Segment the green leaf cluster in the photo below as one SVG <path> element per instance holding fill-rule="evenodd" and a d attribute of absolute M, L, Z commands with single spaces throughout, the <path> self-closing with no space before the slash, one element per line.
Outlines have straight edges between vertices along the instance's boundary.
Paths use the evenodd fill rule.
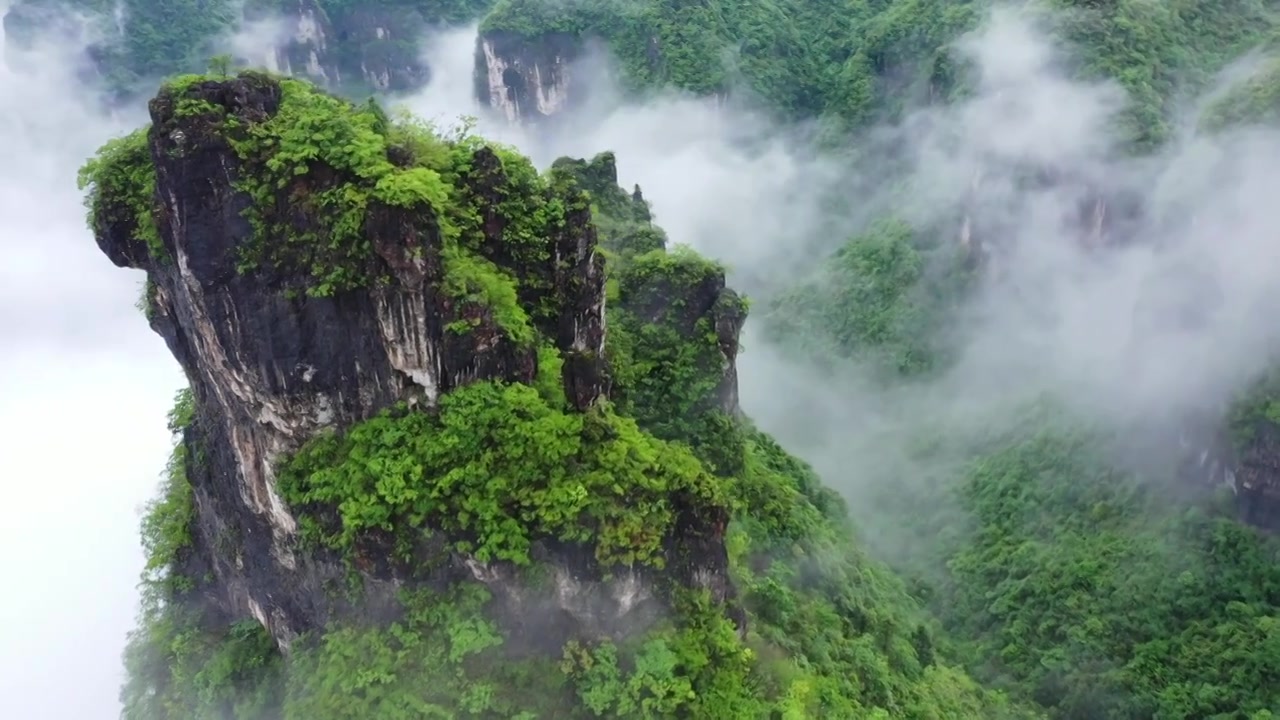
<path fill-rule="evenodd" d="M 1280 667 L 1280 544 L 1212 508 L 1189 507 L 1160 488 L 1116 472 L 1098 455 L 1099 440 L 1085 433 L 1042 432 L 990 453 L 973 463 L 963 491 L 982 528 L 971 540 L 947 555 L 955 590 L 939 599 L 939 610 L 962 638 L 970 638 L 980 677 L 1011 683 L 1061 718 L 1256 717 L 1256 713 L 1280 711 L 1280 696 L 1273 681 Z"/>
<path fill-rule="evenodd" d="M 156 171 L 151 160 L 146 128 L 141 128 L 126 135 L 108 141 L 78 171 L 78 189 L 86 191 L 85 204 L 88 210 L 87 223 L 96 232 L 104 232 L 112 226 L 126 227 L 133 242 L 142 244 L 153 257 L 162 258 L 166 254 L 155 218 Z"/>
<path fill-rule="evenodd" d="M 427 234 L 425 251 L 435 251 L 445 273 L 440 289 L 459 302 L 484 308 L 507 336 L 522 346 L 534 342 L 533 321 L 554 321 L 559 312 L 549 292 L 551 246 L 567 227 L 567 213 L 587 207 L 585 197 L 564 174 L 541 174 L 517 151 L 470 136 L 467 124 L 447 134 L 410 116 L 393 120 L 374 102 L 354 106 L 303 81 L 244 71 L 234 80 L 264 89 L 278 85 L 282 96 L 279 112 L 262 122 L 247 122 L 199 94 L 209 84 L 232 80 L 194 75 L 172 78 L 157 99 L 173 107 L 173 121 L 195 137 L 228 143 L 242 164 L 235 187 L 252 200 L 245 214 L 255 231 L 252 240 L 240 249 L 239 272 L 274 271 L 287 280 L 286 293 L 323 297 L 394 281 L 370 244 L 369 224 L 391 212 L 406 211 Z M 126 230 L 157 259 L 164 258 L 164 243 L 158 232 L 154 165 L 149 142 L 155 131 L 144 128 L 107 143 L 80 171 L 80 187 L 87 189 L 91 225 L 99 234 Z M 495 154 L 499 168 L 482 177 L 473 160 L 482 151 Z M 467 332 L 479 319 L 464 310 L 452 330 Z M 495 218 L 502 223 L 497 247 L 488 234 Z"/>
<path fill-rule="evenodd" d="M 1273 125 L 1280 117 L 1280 60 L 1272 59 L 1253 75 L 1229 89 L 1206 109 L 1200 119 L 1200 128 L 1209 131 L 1218 131 L 1231 127 L 1248 124 Z"/>
<path fill-rule="evenodd" d="M 730 291 L 719 292 L 725 269 L 681 245 L 669 250 L 657 249 L 628 257 L 623 255 L 616 264 L 617 302 L 610 309 L 606 352 L 613 370 L 613 396 L 619 405 L 658 437 L 686 442 L 719 474 L 734 474 L 741 466 L 741 440 L 734 437 L 737 427 L 718 407 L 718 391 L 724 381 L 728 361 L 714 322 L 716 317 L 746 317 L 746 301 Z M 708 294 L 715 301 L 710 307 L 694 307 L 692 302 L 705 300 Z"/>
<path fill-rule="evenodd" d="M 940 478 L 920 478 L 888 489 L 896 502 L 874 501 L 910 541 L 897 548 L 899 566 L 941 621 L 975 679 L 1044 708 L 1052 718 L 1269 717 L 1280 709 L 1276 688 L 1275 621 L 1280 615 L 1280 544 L 1235 520 L 1235 503 L 1171 492 L 1173 470 L 1143 479 L 1117 469 L 1107 441 L 1051 411 L 1026 415 L 1013 433 L 1002 430 L 1009 418 L 988 418 L 991 428 L 976 431 L 918 420 L 918 431 L 933 438 L 916 449 L 911 471 L 940 464 Z M 904 226 L 883 223 L 833 257 L 822 274 L 781 297 L 768 320 L 799 356 L 889 369 L 880 379 L 891 388 L 913 374 L 911 366 L 891 361 L 904 356 L 902 348 L 929 347 L 935 359 L 947 306 L 967 286 L 966 267 L 944 262 L 929 274 L 924 242 Z M 1279 425 L 1274 378 L 1265 378 L 1235 404 L 1230 418 L 1235 442 L 1242 449 Z"/>
<path fill-rule="evenodd" d="M 968 92 L 965 67 L 951 43 L 976 25 L 993 4 L 982 0 L 892 0 L 715 0 L 694 5 L 666 0 L 577 0 L 555 4 L 533 0 L 500 0 L 481 24 L 482 31 L 506 31 L 540 42 L 559 34 L 604 39 L 616 58 L 624 85 L 639 91 L 671 86 L 701 94 L 743 89 L 791 119 L 825 117 L 852 128 L 896 118 L 913 105 L 946 102 Z M 1132 100 L 1120 119 L 1120 129 L 1134 150 L 1149 150 L 1167 141 L 1178 98 L 1186 90 L 1201 87 L 1227 63 L 1274 32 L 1277 20 L 1263 0 L 1155 3 L 1144 0 L 1051 0 L 1040 4 L 1055 11 L 1051 30 L 1074 52 L 1070 72 L 1081 78 L 1118 80 Z"/>
<path fill-rule="evenodd" d="M 742 639 L 722 608 L 702 592 L 675 590 L 670 618 L 644 634 L 614 641 L 569 641 L 559 657 L 512 657 L 504 651 L 505 638 L 489 614 L 490 594 L 480 584 L 462 583 L 442 593 L 423 590 L 404 593 L 402 617 L 385 624 L 345 623 L 296 639 L 288 660 L 253 642 L 248 622 L 217 633 L 199 629 L 198 615 L 182 615 L 183 606 L 171 606 L 146 626 L 153 644 L 138 644 L 134 653 L 170 663 L 171 670 L 134 663 L 130 677 L 161 677 L 159 695 L 168 705 L 134 704 L 125 713 L 132 720 L 203 716 L 217 701 L 227 717 L 243 720 L 291 719 L 346 720 L 367 717 L 583 718 L 608 717 L 642 720 L 688 717 L 734 720 L 741 718 L 1030 718 L 1036 716 L 981 688 L 943 657 L 932 627 L 892 574 L 857 551 L 840 498 L 820 484 L 812 471 L 760 432 L 747 431 L 745 472 L 723 484 L 736 513 L 728 540 L 732 572 L 748 616 L 748 634 Z M 505 388 L 494 385 L 478 393 L 476 400 Z M 376 419 L 365 426 L 394 431 Z"/>
<path fill-rule="evenodd" d="M 945 366 L 949 350 L 943 331 L 952 308 L 965 296 L 974 272 L 960 248 L 927 248 L 927 233 L 920 233 L 902 221 L 890 218 L 878 222 L 840 248 L 818 271 L 771 300 L 766 316 L 766 339 L 796 357 L 816 361 L 829 368 L 853 361 L 878 373 L 885 382 L 925 374 Z"/>
<path fill-rule="evenodd" d="M 634 421 L 602 408 L 583 414 L 550 405 L 534 387 L 481 381 L 441 397 L 438 412 L 385 413 L 342 434 L 315 438 L 280 469 L 280 491 L 289 504 L 304 511 L 304 537 L 334 548 L 352 551 L 363 533 L 376 530 L 392 533 L 407 560 L 416 545 L 415 533 L 444 532 L 458 548 L 484 562 L 499 560 L 527 565 L 531 544 L 542 537 L 591 545 L 603 566 L 642 564 L 664 566 L 663 543 L 675 520 L 673 500 L 679 496 L 704 505 L 722 502 L 723 491 L 686 449 L 653 439 L 639 430 Z M 314 519 L 330 506 L 336 509 L 335 523 Z"/>

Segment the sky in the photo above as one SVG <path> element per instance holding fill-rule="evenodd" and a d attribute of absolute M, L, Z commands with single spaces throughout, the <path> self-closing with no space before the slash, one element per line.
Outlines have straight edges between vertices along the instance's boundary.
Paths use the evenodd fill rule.
<path fill-rule="evenodd" d="M 177 364 L 134 306 L 142 274 L 115 268 L 99 251 L 86 227 L 75 170 L 101 142 L 139 118 L 107 118 L 77 101 L 58 51 L 41 51 L 43 69 L 19 72 L 0 62 L 0 340 L 0 480 L 6 486 L 0 521 L 0 565 L 6 569 L 0 592 L 0 717 L 16 720 L 104 720 L 117 717 L 121 650 L 134 618 L 142 557 L 138 534 L 139 508 L 154 492 L 170 446 L 165 417 L 174 393 L 184 382 Z"/>

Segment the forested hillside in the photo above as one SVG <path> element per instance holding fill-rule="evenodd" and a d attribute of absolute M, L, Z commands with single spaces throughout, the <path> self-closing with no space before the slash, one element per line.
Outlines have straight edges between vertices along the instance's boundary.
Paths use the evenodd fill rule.
<path fill-rule="evenodd" d="M 483 30 L 506 30 L 533 37 L 560 32 L 605 37 L 632 86 L 672 85 L 697 92 L 715 92 L 743 86 L 792 119 L 828 115 L 859 125 L 895 117 L 907 108 L 951 99 L 964 89 L 964 71 L 949 44 L 963 32 L 973 29 L 989 4 L 940 0 L 806 0 L 770 2 L 716 1 L 698 4 L 596 0 L 552 4 L 537 0 L 500 0 L 481 25 Z M 1133 141 L 1147 147 L 1166 138 L 1165 122 L 1179 90 L 1196 87 L 1241 52 L 1269 37 L 1275 19 L 1264 1 L 1158 3 L 1122 0 L 1115 2 L 1057 2 L 1049 19 L 1058 34 L 1079 48 L 1077 73 L 1086 77 L 1113 77 L 1123 84 L 1134 102 L 1128 121 Z"/>
<path fill-rule="evenodd" d="M 152 120 L 242 163 L 253 231 L 289 239 L 279 247 L 255 243 L 218 282 L 306 328 L 349 321 L 354 336 L 388 321 L 386 294 L 424 273 L 439 332 L 444 365 L 475 354 L 489 365 L 454 367 L 435 408 L 391 403 L 282 452 L 271 480 L 297 517 L 298 584 L 256 593 L 279 567 L 278 527 L 233 522 L 225 487 L 240 460 L 225 437 L 199 314 L 164 257 L 185 241 L 161 232 L 157 182 L 190 192 L 155 126 L 109 145 L 85 169 L 99 241 L 115 263 L 148 269 L 147 314 L 194 378 L 171 420 L 179 439 L 165 489 L 143 526 L 149 558 L 145 613 L 127 655 L 126 718 L 337 718 L 500 717 L 1252 719 L 1280 711 L 1280 492 L 1280 393 L 1266 371 L 1280 346 L 1265 318 L 1272 304 L 1267 159 L 1279 148 L 1266 126 L 1278 117 L 1274 6 L 1261 0 L 1054 2 L 1033 5 L 1045 34 L 977 35 L 985 54 L 955 43 L 991 23 L 988 4 L 934 0 L 457 2 L 317 0 L 334 33 L 323 68 L 386 68 L 386 91 L 428 81 L 409 61 L 426 26 L 466 22 L 537 45 L 603 39 L 634 98 L 664 88 L 748 98 L 783 122 L 821 120 L 844 150 L 892 139 L 893 148 L 961 146 L 944 166 L 895 150 L 893 166 L 849 166 L 849 177 L 903 189 L 807 277 L 773 277 L 750 315 L 755 339 L 783 363 L 736 376 L 737 337 L 749 303 L 724 287 L 725 268 L 667 240 L 642 196 L 619 189 L 612 155 L 563 160 L 540 172 L 514 149 L 388 117 L 376 103 L 349 105 L 304 83 L 257 72 L 172 78 L 162 87 Z M 94 55 L 108 82 L 121 86 L 204 67 L 235 19 L 229 5 L 129 2 L 122 33 Z M 649 625 L 594 628 L 557 619 L 555 639 L 540 638 L 512 607 L 566 608 L 564 568 L 582 568 L 601 597 L 630 577 L 662 601 Z M 777 380 L 806 388 L 796 426 L 739 412 L 737 386 Z M 219 87 L 239 82 L 280 101 L 272 112 L 247 110 Z M 41 2 L 26 0 L 6 20 L 7 33 L 35 32 Z M 1147 282 L 1178 295 L 1177 308 L 1148 310 Z M 404 227 L 441 249 L 397 255 Z M 1052 72 L 1032 67 L 1026 44 L 1053 46 Z M 1123 91 L 1116 114 L 1087 114 L 1107 104 L 1104 81 Z M 992 108 L 1003 91 L 1009 120 L 963 112 Z M 364 95 L 381 71 L 334 89 Z M 833 246 L 829 238 L 792 237 L 789 247 Z M 605 321 L 589 321 L 597 282 Z M 1227 83 L 1218 73 L 1257 52 Z M 920 111 L 940 134 L 916 132 Z M 400 37 L 376 32 L 399 17 Z M 280 616 L 256 607 L 270 594 Z"/>
<path fill-rule="evenodd" d="M 977 24 L 990 3 L 940 0 L 799 0 L 763 1 L 719 0 L 693 5 L 657 0 L 496 0 L 252 0 L 242 5 L 229 2 L 158 2 L 154 0 L 20 0 L 6 17 L 6 28 L 20 36 L 39 24 L 51 8 L 69 7 L 96 15 L 105 40 L 94 56 L 112 84 L 127 86 L 173 73 L 203 71 L 208 56 L 226 49 L 226 36 L 244 20 L 273 16 L 298 17 L 329 32 L 319 49 L 348 74 L 359 74 L 360 63 L 415 64 L 427 29 L 479 21 L 482 32 L 507 31 L 543 43 L 558 35 L 603 39 L 619 65 L 623 86 L 637 90 L 672 86 L 699 93 L 747 92 L 791 120 L 823 117 L 856 127 L 899 117 L 906 108 L 952 100 L 965 90 L 965 72 L 950 43 Z M 1076 72 L 1083 77 L 1111 77 L 1121 82 L 1134 102 L 1126 122 L 1131 140 L 1143 149 L 1165 141 L 1172 104 L 1203 84 L 1228 61 L 1274 36 L 1274 10 L 1262 0 L 1233 0 L 1223 3 L 1049 0 L 1047 20 L 1057 34 L 1078 48 Z"/>
<path fill-rule="evenodd" d="M 1211 76 L 1250 46 L 1268 52 L 1269 13 L 1262 5 L 1118 3 L 1094 15 L 1057 15 L 1069 75 L 1081 71 L 1117 78 L 1128 93 L 1120 121 L 1088 128 L 1091 135 L 1114 133 L 1115 146 L 1153 158 L 1143 166 L 1091 149 L 1070 133 L 1046 136 L 1025 169 L 983 166 L 987 185 L 1009 182 L 1018 189 L 995 210 L 970 196 L 954 198 L 960 213 L 928 212 L 916 227 L 895 217 L 893 209 L 840 249 L 818 273 L 774 297 L 764 319 L 765 336 L 788 357 L 826 378 L 823 397 L 849 382 L 845 403 L 875 406 L 875 424 L 850 425 L 873 437 L 844 452 L 815 447 L 810 454 L 828 457 L 833 483 L 845 467 L 863 526 L 958 641 L 976 678 L 1036 703 L 1057 718 L 1265 718 L 1279 712 L 1280 542 L 1256 527 L 1274 528 L 1276 415 L 1270 413 L 1274 388 L 1260 372 L 1277 358 L 1269 342 L 1244 342 L 1253 355 L 1222 386 L 1203 391 L 1189 387 L 1226 370 L 1178 356 L 1227 336 L 1218 303 L 1270 303 L 1239 280 L 1236 251 L 1267 253 L 1270 241 L 1243 226 L 1262 207 L 1248 199 L 1270 176 L 1251 174 L 1246 156 L 1274 138 L 1264 129 L 1233 137 L 1232 128 L 1274 118 L 1274 76 L 1267 59 L 1242 82 L 1211 88 Z M 1058 359 L 1076 344 L 1107 342 L 1106 333 L 1063 329 L 1071 314 L 1090 309 L 1077 319 L 1103 328 L 1120 314 L 1130 362 L 1149 363 L 1146 380 L 1162 372 L 1186 373 L 1154 395 L 1140 395 L 1141 375 L 1127 382 L 1098 379 L 1132 372 L 1104 352 L 1079 354 L 1083 369 Z M 1186 171 L 1211 175 L 1230 165 L 1231 187 L 1182 192 L 1174 202 L 1160 195 Z M 1141 287 L 1130 305 L 1108 282 L 1146 283 L 1179 296 L 1175 309 L 1151 310 Z M 1112 266 L 1161 245 L 1170 265 L 1130 276 Z M 1035 264 L 1045 241 L 1064 244 L 1049 272 Z M 1214 233 L 1220 212 L 1241 223 L 1234 238 Z M 1065 226 L 1045 225 L 1035 209 L 1067 214 Z M 988 129 L 1004 133 L 1039 116 L 1029 113 Z M 1200 258 L 1200 281 L 1187 281 L 1186 257 Z M 958 137 L 983 149 L 998 146 L 960 128 Z M 1219 166 L 1187 159 L 1211 146 Z M 1138 195 L 1140 211 L 1126 218 L 1126 192 Z M 1169 221 L 1198 216 L 1209 229 Z M 1089 293 L 1106 293 L 1116 304 L 1089 301 Z M 1023 346 L 1024 334 L 1044 332 L 1044 337 Z M 839 429 L 826 431 L 831 443 L 842 443 Z M 907 187 L 928 188 L 927 173 Z M 1008 309 L 1007 303 L 1023 304 L 1026 315 Z M 859 417 L 847 408 L 828 416 Z M 1092 381 L 1108 387 L 1093 398 Z M 1050 283 L 1042 295 L 1027 285 Z M 1271 337 L 1263 326 L 1244 331 Z M 1075 216 L 1080 199 L 1090 212 Z"/>

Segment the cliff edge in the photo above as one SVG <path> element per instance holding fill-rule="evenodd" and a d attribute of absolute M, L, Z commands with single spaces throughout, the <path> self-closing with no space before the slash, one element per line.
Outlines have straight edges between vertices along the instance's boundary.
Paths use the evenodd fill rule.
<path fill-rule="evenodd" d="M 595 497 L 527 498 L 528 505 L 495 497 L 491 515 L 467 520 L 466 498 L 439 497 L 404 508 L 382 488 L 364 509 L 345 508 L 334 487 L 286 473 L 321 451 L 296 454 L 323 430 L 345 430 L 377 416 L 391 425 L 410 423 L 388 409 L 449 411 L 467 403 L 511 404 L 512 421 L 475 429 L 468 441 L 517 443 L 524 433 L 549 432 L 589 466 L 605 460 L 581 457 L 584 434 L 619 432 L 618 421 L 605 407 L 608 372 L 604 357 L 604 275 L 586 198 L 567 174 L 542 180 L 523 157 L 473 141 L 445 142 L 424 130 L 390 126 L 375 107 L 352 108 L 299 82 L 249 73 L 227 80 L 188 78 L 169 85 L 150 103 L 151 129 L 118 143 L 98 166 L 93 215 L 99 246 L 114 263 L 148 271 L 148 316 L 191 378 L 197 418 L 185 440 L 207 460 L 188 469 L 197 511 L 194 542 L 214 576 L 206 594 L 229 615 L 256 616 L 281 644 L 332 619 L 337 609 L 323 590 L 346 575 L 337 553 L 347 552 L 372 593 L 412 580 L 456 580 L 460 573 L 505 589 L 504 565 L 525 563 L 536 554 L 554 568 L 564 611 L 601 631 L 658 593 L 637 568 L 603 581 L 587 528 L 619 532 L 627 520 L 608 507 L 622 500 Z M 680 523 L 698 527 L 694 514 L 720 515 L 710 477 L 698 468 L 678 478 L 661 465 L 661 453 L 634 468 L 653 487 L 624 489 L 655 503 L 647 540 L 656 562 L 682 558 L 684 581 L 715 587 L 718 601 L 726 596 L 723 543 L 715 541 L 685 561 L 689 548 L 670 529 Z M 580 482 L 562 489 L 536 471 L 542 458 L 474 469 L 510 475 L 502 481 L 568 494 L 598 490 Z M 507 527 L 540 503 L 559 504 L 558 532 L 534 533 Z M 400 511 L 440 515 L 422 526 L 452 526 L 438 538 L 400 536 L 391 526 Z M 343 483 L 384 482 L 374 467 L 352 468 Z M 438 577 L 421 566 L 422 553 L 445 553 Z M 553 404 L 512 384 L 553 386 Z M 665 452 L 657 448 L 616 441 L 620 452 Z M 441 397 L 475 383 L 490 383 L 448 403 Z M 578 607 L 570 597 L 594 596 L 609 607 Z M 406 448 L 403 459 L 422 463 L 426 456 Z M 514 420 L 522 409 L 541 417 Z M 315 550 L 298 545 L 311 537 Z"/>
<path fill-rule="evenodd" d="M 246 71 L 234 77 L 182 76 L 168 82 L 150 103 L 151 125 L 107 144 L 81 171 L 97 243 L 115 265 L 146 270 L 145 313 L 190 379 L 170 421 L 178 439 L 164 494 L 151 507 L 142 530 L 149 557 L 142 616 L 126 657 L 126 718 L 611 717 L 863 717 L 873 707 L 904 718 L 923 706 L 979 715 L 1005 706 L 934 655 L 930 631 L 899 584 L 855 551 L 840 500 L 740 414 L 735 363 L 746 303 L 725 285 L 723 268 L 665 240 L 640 192 L 619 189 L 613 155 L 560 160 L 542 174 L 518 153 L 457 130 L 444 133 L 410 119 L 392 122 L 377 104 L 351 105 L 299 80 Z"/>

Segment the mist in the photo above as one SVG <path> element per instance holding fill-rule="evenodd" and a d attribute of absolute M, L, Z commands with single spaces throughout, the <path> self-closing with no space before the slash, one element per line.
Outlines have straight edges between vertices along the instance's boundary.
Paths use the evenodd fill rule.
<path fill-rule="evenodd" d="M 104 117 L 94 109 L 89 92 L 74 80 L 73 47 L 52 43 L 26 54 L 0 47 L 10 63 L 0 63 L 0 235 L 5 260 L 0 265 L 0 441 L 0 474 L 5 484 L 4 518 L 0 525 L 0 552 L 6 573 L 0 597 L 0 717 L 58 720 L 116 718 L 125 633 L 133 626 L 143 560 L 138 536 L 139 506 L 153 494 L 170 445 L 164 418 L 182 376 L 163 344 L 134 307 L 142 274 L 118 270 L 104 259 L 87 229 L 75 170 L 105 139 L 139 123 L 141 116 Z"/>
<path fill-rule="evenodd" d="M 472 78 L 477 30 L 474 26 L 441 33 L 424 44 L 433 79 L 423 91 L 397 101 L 404 108 L 447 127 L 463 116 L 473 117 L 480 135 L 516 146 L 543 169 L 562 156 L 587 158 L 608 150 L 616 154 L 620 185 L 629 190 L 637 183 L 652 206 L 655 220 L 675 243 L 686 244 L 728 265 L 738 288 L 750 291 L 771 285 L 781 274 L 793 276 L 812 267 L 819 258 L 788 243 L 805 243 L 829 252 L 850 222 L 844 214 L 823 209 L 844 170 L 837 157 L 822 158 L 806 140 L 805 128 L 780 125 L 747 103 L 664 91 L 639 99 L 625 99 L 612 81 L 612 60 L 598 47 L 569 67 L 570 91 L 581 101 L 546 124 L 515 125 L 475 99 Z M 833 223 L 844 230 L 830 231 Z"/>
<path fill-rule="evenodd" d="M 571 89 L 587 99 L 547 127 L 514 127 L 472 98 L 473 27 L 443 34 L 427 44 L 434 82 L 403 105 L 445 125 L 461 114 L 476 116 L 480 133 L 518 146 L 544 167 L 559 156 L 589 157 L 605 149 L 616 152 L 621 185 L 639 184 L 669 237 L 729 265 L 731 284 L 756 298 L 739 363 L 742 406 L 755 422 L 816 466 L 825 481 L 845 494 L 869 541 L 886 552 L 902 538 L 876 538 L 895 524 L 881 506 L 885 491 L 954 474 L 967 449 L 922 459 L 916 449 L 926 436 L 975 437 L 1016 425 L 1033 402 L 1051 400 L 1081 422 L 1113 435 L 1117 457 L 1140 468 L 1167 467 L 1187 420 L 1219 421 L 1231 399 L 1259 377 L 1280 354 L 1280 327 L 1265 312 L 1280 286 L 1279 249 L 1269 228 L 1280 226 L 1280 206 L 1268 201 L 1280 178 L 1270 158 L 1280 155 L 1280 132 L 1253 127 L 1211 136 L 1195 131 L 1200 111 L 1261 63 L 1255 53 L 1245 57 L 1184 106 L 1171 143 L 1155 156 L 1138 158 L 1124 153 L 1122 119 L 1129 98 L 1117 83 L 1072 78 L 1073 48 L 1053 39 L 1053 16 L 1037 10 L 996 7 L 983 24 L 954 45 L 976 73 L 967 100 L 951 105 L 916 109 L 894 126 L 876 128 L 848 141 L 847 155 L 817 152 L 803 128 L 779 125 L 745 102 L 661 92 L 640 100 L 624 100 L 610 83 L 609 58 L 596 52 L 571 69 Z M 922 381 L 891 383 L 852 361 L 834 372 L 769 342 L 762 326 L 789 321 L 769 314 L 768 296 L 808 277 L 825 257 L 876 217 L 899 216 L 937 245 L 971 245 L 986 258 L 977 286 L 947 318 L 955 355 L 944 372 Z M 890 176 L 877 160 L 888 157 L 906 173 Z"/>
<path fill-rule="evenodd" d="M 1113 439 L 1115 457 L 1137 472 L 1165 472 L 1187 450 L 1185 426 L 1220 422 L 1230 402 L 1272 366 L 1280 349 L 1280 327 L 1267 312 L 1280 288 L 1280 248 L 1273 228 L 1280 226 L 1280 207 L 1268 199 L 1279 185 L 1280 132 L 1248 127 L 1214 136 L 1194 130 L 1203 101 L 1189 102 L 1171 143 L 1156 156 L 1139 159 L 1122 153 L 1119 120 L 1127 98 L 1116 83 L 1073 80 L 1066 72 L 1071 49 L 1053 43 L 1042 15 L 1000 7 L 980 28 L 956 43 L 978 74 L 970 99 L 952 106 L 918 110 L 897 127 L 884 129 L 884 141 L 906 149 L 908 175 L 893 213 L 947 245 L 971 244 L 987 257 L 977 287 L 947 319 L 955 356 L 943 372 L 923 380 L 888 384 L 857 363 L 825 370 L 761 339 L 759 321 L 749 327 L 742 364 L 742 404 L 760 425 L 815 465 L 826 482 L 843 492 L 869 541 L 883 554 L 896 554 L 906 541 L 900 521 L 882 506 L 890 494 L 947 502 L 936 490 L 973 451 L 960 440 L 951 454 L 934 448 L 926 458 L 916 450 L 929 439 L 980 438 L 1017 425 L 1030 405 L 1046 400 Z M 1242 74 L 1235 66 L 1205 96 L 1216 97 Z"/>

